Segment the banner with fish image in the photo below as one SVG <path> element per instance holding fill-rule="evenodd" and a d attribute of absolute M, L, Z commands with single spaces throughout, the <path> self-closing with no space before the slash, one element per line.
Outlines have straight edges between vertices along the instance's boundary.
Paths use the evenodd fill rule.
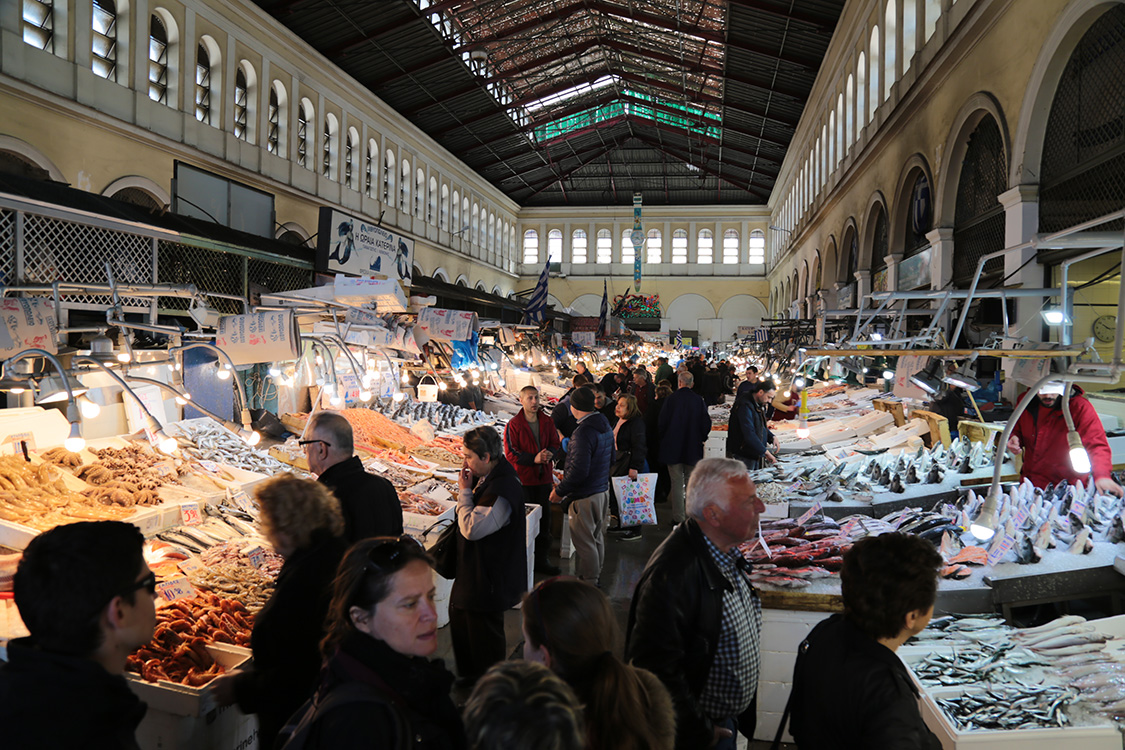
<path fill-rule="evenodd" d="M 320 210 L 317 250 L 317 270 L 321 272 L 339 272 L 359 276 L 380 275 L 410 285 L 414 250 L 414 240 L 386 229 L 365 219 L 349 215 L 323 206 Z"/>
<path fill-rule="evenodd" d="M 57 352 L 57 342 L 58 326 L 54 307 L 50 299 L 30 297 L 0 299 L 0 312 L 4 325 L 0 326 L 0 354 L 4 358 L 8 358 L 23 350 L 31 348 L 41 348 L 53 354 Z"/>

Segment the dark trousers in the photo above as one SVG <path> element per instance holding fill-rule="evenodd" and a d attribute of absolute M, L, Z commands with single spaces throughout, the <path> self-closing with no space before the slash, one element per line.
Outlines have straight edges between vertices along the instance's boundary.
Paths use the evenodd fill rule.
<path fill-rule="evenodd" d="M 535 557 L 536 563 L 546 563 L 552 548 L 551 523 L 551 505 L 549 498 L 552 488 L 551 484 L 523 486 L 525 504 L 532 504 L 540 506 L 541 510 L 540 526 L 535 541 Z"/>
<path fill-rule="evenodd" d="M 503 611 L 473 611 L 450 605 L 449 609 L 450 623 L 450 631 L 458 676 L 475 681 L 481 677 L 492 665 L 505 659 L 507 655 Z"/>

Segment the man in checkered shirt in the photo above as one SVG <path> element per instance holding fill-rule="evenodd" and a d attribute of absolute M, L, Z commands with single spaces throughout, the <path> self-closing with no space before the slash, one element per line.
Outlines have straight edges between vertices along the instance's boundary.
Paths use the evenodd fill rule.
<path fill-rule="evenodd" d="M 636 666 L 653 671 L 667 687 L 675 704 L 677 723 L 676 750 L 698 750 L 704 748 L 734 749 L 736 732 L 752 739 L 756 722 L 756 697 L 760 660 L 761 605 L 748 577 L 749 566 L 737 551 L 738 544 L 758 534 L 759 515 L 765 509 L 741 461 L 715 458 L 698 462 L 687 487 L 687 521 L 677 526 L 651 557 L 634 592 L 627 629 L 626 655 Z"/>

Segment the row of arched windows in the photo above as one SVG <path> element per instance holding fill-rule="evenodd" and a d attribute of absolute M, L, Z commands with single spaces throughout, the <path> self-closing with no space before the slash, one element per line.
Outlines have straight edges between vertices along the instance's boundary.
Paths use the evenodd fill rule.
<path fill-rule="evenodd" d="M 612 231 L 604 228 L 597 231 L 592 256 L 589 249 L 586 229 L 575 229 L 571 234 L 571 252 L 569 262 L 574 265 L 582 265 L 587 263 L 608 264 L 615 262 Z M 694 261 L 689 258 L 689 236 L 685 229 L 676 229 L 672 231 L 670 254 L 667 261 L 673 264 L 711 264 L 716 262 L 714 254 L 714 235 L 710 229 L 700 229 L 697 234 Z M 723 240 L 719 262 L 726 264 L 765 264 L 765 234 L 760 230 L 752 230 L 749 235 L 747 254 L 743 259 L 739 230 L 728 229 L 723 232 Z M 643 244 L 645 262 L 653 265 L 665 262 L 662 231 L 653 227 L 647 231 Z M 533 228 L 524 231 L 523 264 L 535 264 L 540 262 L 540 245 L 539 232 Z M 547 260 L 552 263 L 563 263 L 563 232 L 553 228 L 547 232 Z M 621 234 L 617 262 L 630 264 L 635 261 L 635 247 L 632 241 L 632 228 L 625 228 Z"/>
<path fill-rule="evenodd" d="M 191 68 L 183 80 L 195 120 L 216 127 L 223 127 L 222 108 L 229 101 L 233 135 L 246 143 L 264 145 L 268 152 L 282 158 L 292 158 L 298 165 L 396 208 L 404 213 L 446 230 L 492 255 L 488 259 L 506 263 L 515 247 L 515 224 L 485 205 L 443 182 L 401 152 L 392 144 L 381 150 L 378 137 L 369 137 L 363 145 L 358 127 L 342 127 L 339 115 L 325 111 L 319 119 L 312 99 L 302 96 L 291 110 L 287 86 L 277 77 L 270 82 L 265 117 L 258 120 L 259 85 L 256 67 L 245 58 L 238 63 L 227 100 L 222 84 L 222 46 L 210 35 L 202 33 L 196 43 Z M 176 107 L 178 82 L 173 60 L 178 60 L 179 28 L 173 13 L 159 6 L 150 13 L 148 28 L 147 94 L 152 101 Z M 91 0 L 91 67 L 96 75 L 128 86 L 128 77 L 116 57 L 120 34 L 127 33 L 129 25 L 114 0 Z M 56 43 L 54 28 L 65 21 L 67 8 L 50 0 L 22 0 L 23 38 L 27 44 L 54 54 L 63 54 L 65 45 Z M 289 114 L 296 118 L 290 144 Z"/>

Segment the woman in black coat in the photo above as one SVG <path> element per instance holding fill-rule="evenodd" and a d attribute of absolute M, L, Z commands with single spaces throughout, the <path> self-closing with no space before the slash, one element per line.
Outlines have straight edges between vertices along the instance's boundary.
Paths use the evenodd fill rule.
<path fill-rule="evenodd" d="M 258 714 L 260 747 L 270 748 L 286 721 L 315 691 L 321 664 L 319 644 L 323 636 L 335 571 L 347 547 L 342 536 L 344 525 L 338 501 L 324 485 L 286 473 L 264 483 L 256 492 L 264 535 L 285 560 L 277 579 L 274 593 L 256 617 L 251 637 L 254 667 L 217 678 L 210 686 L 221 706 L 237 703 L 243 712 Z"/>
<path fill-rule="evenodd" d="M 645 413 L 647 457 L 649 470 L 657 473 L 657 481 L 655 502 L 660 503 L 665 502 L 670 489 L 670 477 L 667 466 L 659 461 L 660 442 L 661 436 L 659 425 L 660 414 L 666 402 L 667 397 L 673 393 L 673 387 L 669 381 L 662 381 L 655 387 L 655 397 L 650 407 Z"/>
<path fill-rule="evenodd" d="M 441 660 L 429 660 L 437 648 L 437 618 L 432 560 L 412 537 L 377 537 L 356 543 L 346 554 L 333 587 L 327 634 L 322 647 L 327 660 L 313 704 L 332 708 L 314 715 L 303 747 L 325 750 L 369 750 L 373 748 L 429 750 L 463 750 L 466 746 L 461 718 L 450 696 L 453 679 Z"/>
<path fill-rule="evenodd" d="M 628 394 L 618 398 L 615 414 L 618 418 L 614 428 L 615 451 L 614 463 L 611 469 L 611 476 L 627 476 L 635 481 L 639 473 L 647 471 L 646 425 L 635 396 Z M 612 530 L 617 538 L 627 540 L 637 540 L 641 538 L 640 528 L 636 526 L 621 527 Z M 619 506 L 615 493 L 611 492 L 612 513 L 620 518 Z"/>

